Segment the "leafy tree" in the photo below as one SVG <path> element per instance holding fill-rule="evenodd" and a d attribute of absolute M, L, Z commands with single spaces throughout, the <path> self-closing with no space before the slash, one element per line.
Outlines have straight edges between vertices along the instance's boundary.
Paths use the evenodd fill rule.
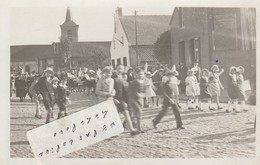
<path fill-rule="evenodd" d="M 155 43 L 154 46 L 155 47 L 154 52 L 155 56 L 159 61 L 160 63 L 165 64 L 170 64 L 171 60 L 171 38 L 170 31 L 165 31 L 167 32 L 162 33 Z"/>
<path fill-rule="evenodd" d="M 62 57 L 63 61 L 63 67 L 68 68 L 70 69 L 71 65 L 71 58 L 72 46 L 72 42 L 67 38 L 63 36 L 62 36 L 58 39 L 60 39 L 60 45 L 59 50 L 60 48 L 59 52 Z"/>

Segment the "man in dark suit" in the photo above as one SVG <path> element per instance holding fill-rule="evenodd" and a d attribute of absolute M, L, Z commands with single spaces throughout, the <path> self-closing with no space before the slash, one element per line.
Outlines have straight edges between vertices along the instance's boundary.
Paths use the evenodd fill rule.
<path fill-rule="evenodd" d="M 50 121 L 51 116 L 52 112 L 52 105 L 54 102 L 54 92 L 53 88 L 51 84 L 51 75 L 52 77 L 54 73 L 52 69 L 53 68 L 47 68 L 44 72 L 43 76 L 39 79 L 35 87 L 35 90 L 38 96 L 39 94 L 47 111 L 46 123 L 49 123 Z"/>

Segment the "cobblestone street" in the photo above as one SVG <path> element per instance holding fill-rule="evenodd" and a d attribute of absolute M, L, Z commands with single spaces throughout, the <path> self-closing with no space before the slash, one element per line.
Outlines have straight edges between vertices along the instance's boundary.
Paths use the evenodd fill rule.
<path fill-rule="evenodd" d="M 248 106 L 249 111 L 238 113 L 226 113 L 225 110 L 211 112 L 207 110 L 203 111 L 193 110 L 188 110 L 185 103 L 181 102 L 182 109 L 180 110 L 185 130 L 175 130 L 175 120 L 170 109 L 167 115 L 162 120 L 157 129 L 153 128 L 151 121 L 159 111 L 158 107 L 152 108 L 144 109 L 142 126 L 145 132 L 141 134 L 131 137 L 127 130 L 123 133 L 115 137 L 103 141 L 69 154 L 63 157 L 70 158 L 238 158 L 251 158 L 255 156 L 255 131 L 254 127 L 255 111 L 255 107 Z M 12 158 L 17 157 L 26 157 L 30 158 L 34 157 L 26 136 L 27 131 L 40 126 L 44 124 L 46 113 L 43 109 L 43 119 L 38 119 L 34 117 L 35 113 L 35 105 L 29 101 L 21 103 L 15 98 L 11 98 L 11 103 L 11 143 L 10 154 Z M 72 104 L 68 108 L 70 114 L 84 109 L 96 103 L 96 97 L 75 93 L 71 95 Z M 54 118 L 57 118 L 57 107 L 54 112 Z"/>

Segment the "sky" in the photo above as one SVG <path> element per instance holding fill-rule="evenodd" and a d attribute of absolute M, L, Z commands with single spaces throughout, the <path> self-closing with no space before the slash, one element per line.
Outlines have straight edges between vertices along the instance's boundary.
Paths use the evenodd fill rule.
<path fill-rule="evenodd" d="M 24 5 L 26 4 L 14 4 L 10 9 L 10 45 L 25 45 L 50 44 L 58 41 L 61 34 L 60 26 L 65 20 L 66 11 L 67 7 L 70 7 L 72 18 L 75 23 L 79 25 L 79 41 L 112 41 L 114 14 L 117 6 L 122 7 L 123 15 L 133 15 L 136 9 L 138 15 L 172 15 L 174 8 L 172 1 L 168 0 L 162 1 L 148 0 L 150 1 L 140 1 L 114 0 L 109 1 L 99 0 L 85 0 L 84 2 L 78 3 L 65 3 L 48 5 L 44 4 L 40 5 L 41 3 Z"/>

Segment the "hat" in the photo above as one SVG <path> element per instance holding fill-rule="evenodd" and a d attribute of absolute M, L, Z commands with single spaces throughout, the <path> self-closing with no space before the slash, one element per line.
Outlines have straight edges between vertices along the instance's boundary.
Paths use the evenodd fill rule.
<path fill-rule="evenodd" d="M 240 73 L 244 73 L 245 70 L 243 66 L 239 66 L 238 69 L 238 70 Z"/>
<path fill-rule="evenodd" d="M 52 68 L 48 67 L 44 70 L 44 74 L 47 72 L 51 72 L 49 73 L 54 74 L 54 72 Z"/>
<path fill-rule="evenodd" d="M 165 75 L 170 76 L 168 75 L 178 76 L 179 75 L 178 71 L 174 70 L 175 71 L 170 71 Z"/>
<path fill-rule="evenodd" d="M 190 70 L 187 70 L 187 74 L 189 74 L 191 71 L 193 74 L 193 70 L 192 69 L 188 69 Z"/>
<path fill-rule="evenodd" d="M 58 81 L 60 80 L 56 77 L 55 77 L 51 80 L 54 81 Z"/>
<path fill-rule="evenodd" d="M 232 71 L 235 70 L 236 70 L 237 73 L 238 69 L 238 68 L 234 66 L 231 66 L 229 72 L 230 75 Z"/>
<path fill-rule="evenodd" d="M 151 76 L 152 75 L 151 72 L 147 72 L 146 75 L 150 75 Z"/>
<path fill-rule="evenodd" d="M 208 69 L 205 68 L 201 70 L 201 74 L 202 72 L 206 72 L 209 76 L 209 72 L 210 73 Z"/>
<path fill-rule="evenodd" d="M 112 72 L 114 70 L 109 66 L 107 66 L 103 68 L 102 71 L 104 73 L 108 72 Z"/>
<path fill-rule="evenodd" d="M 219 71 L 219 67 L 217 65 L 213 65 L 211 68 L 212 72 L 215 68 L 217 72 Z"/>

